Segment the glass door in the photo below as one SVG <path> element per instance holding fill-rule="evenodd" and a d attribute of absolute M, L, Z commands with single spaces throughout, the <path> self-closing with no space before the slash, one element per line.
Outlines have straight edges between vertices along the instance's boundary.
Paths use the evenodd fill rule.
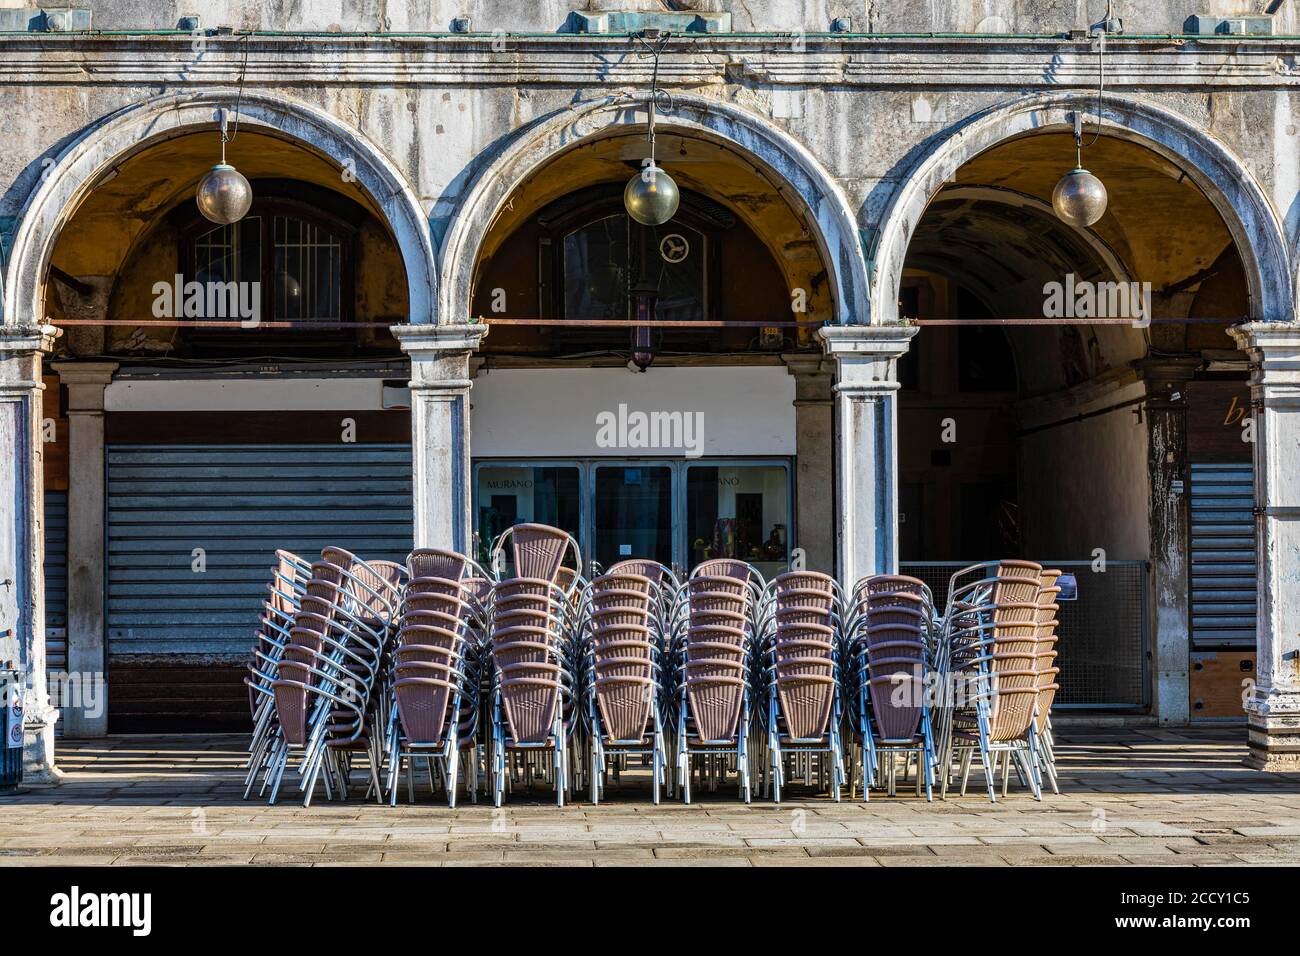
<path fill-rule="evenodd" d="M 482 460 L 474 464 L 474 508 L 478 560 L 486 562 L 496 538 L 510 525 L 520 522 L 538 522 L 562 528 L 577 538 L 590 575 L 593 561 L 603 570 L 628 557 L 647 558 L 689 570 L 704 560 L 721 557 L 741 558 L 755 565 L 767 579 L 788 569 L 793 541 L 791 472 L 788 461 L 732 459 L 678 461 L 588 459 L 561 461 Z"/>
<path fill-rule="evenodd" d="M 674 563 L 673 482 L 674 468 L 668 463 L 637 463 L 633 464 L 597 464 L 593 469 L 592 485 L 593 557 L 603 570 L 620 561 L 634 557 L 649 558 L 666 565 Z"/>
<path fill-rule="evenodd" d="M 579 464 L 525 464 L 484 462 L 476 468 L 475 501 L 477 560 L 486 566 L 496 540 L 503 531 L 517 523 L 535 522 L 563 529 L 581 541 L 582 521 L 582 473 Z"/>

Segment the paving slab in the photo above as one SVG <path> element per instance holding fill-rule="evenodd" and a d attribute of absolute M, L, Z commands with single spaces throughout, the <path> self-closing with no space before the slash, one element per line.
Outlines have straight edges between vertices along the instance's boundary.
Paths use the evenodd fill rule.
<path fill-rule="evenodd" d="M 393 807 L 362 801 L 363 786 L 346 803 L 317 797 L 310 808 L 301 807 L 294 788 L 275 805 L 242 798 L 242 738 L 235 736 L 112 737 L 96 741 L 60 740 L 58 762 L 66 777 L 61 787 L 0 795 L 0 866 L 88 865 L 517 866 L 929 866 L 1300 865 L 1300 774 L 1263 773 L 1247 768 L 1244 727 L 1071 729 L 1060 734 L 1057 749 L 1061 792 L 1036 800 L 1013 782 L 1008 795 L 991 804 L 974 774 L 967 795 L 928 802 L 902 787 L 898 796 L 835 801 L 807 786 L 786 787 L 781 805 L 756 797 L 749 806 L 738 800 L 734 785 L 695 794 L 691 806 L 667 797 L 656 807 L 645 774 L 635 768 L 595 807 L 580 799 L 558 809 L 543 788 L 517 788 L 500 809 L 462 799 L 455 811 L 427 790 Z"/>

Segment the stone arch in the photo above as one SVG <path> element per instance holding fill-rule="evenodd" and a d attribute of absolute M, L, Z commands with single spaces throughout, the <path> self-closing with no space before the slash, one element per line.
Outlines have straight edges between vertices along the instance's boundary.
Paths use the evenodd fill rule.
<path fill-rule="evenodd" d="M 36 324 L 44 319 L 44 277 L 59 234 L 82 201 L 114 165 L 160 141 L 215 127 L 218 108 L 231 109 L 240 95 L 231 89 L 163 96 L 128 106 L 87 126 L 60 152 L 24 205 L 15 235 L 4 285 L 10 293 L 5 300 L 4 325 Z M 243 92 L 238 117 L 242 126 L 308 146 L 351 171 L 382 211 L 398 245 L 407 273 L 410 322 L 417 325 L 434 321 L 437 298 L 437 274 L 428 221 L 413 190 L 397 167 L 359 131 L 317 108 L 262 93 Z"/>
<path fill-rule="evenodd" d="M 866 321 L 869 288 L 861 238 L 851 206 L 835 179 L 802 144 L 764 118 L 735 105 L 689 93 L 673 92 L 674 108 L 658 113 L 657 126 L 716 142 L 736 150 L 789 189 L 789 195 L 800 205 L 822 253 L 832 287 L 837 325 Z M 441 249 L 440 318 L 449 323 L 469 321 L 473 278 L 479 242 L 513 191 L 534 171 L 561 152 L 593 137 L 646 123 L 645 100 L 613 96 L 548 115 L 519 131 L 481 170 L 453 215 Z"/>
<path fill-rule="evenodd" d="M 1272 203 L 1244 163 L 1222 142 L 1184 117 L 1153 104 L 1107 94 L 1101 112 L 1103 133 L 1142 145 L 1178 166 L 1208 198 L 1225 222 L 1243 262 L 1247 276 L 1252 320 L 1285 321 L 1294 313 L 1293 286 L 1284 232 Z M 879 230 L 873 252 L 871 319 L 873 324 L 897 323 L 897 294 L 911 236 L 931 200 L 966 162 L 996 145 L 1028 132 L 1069 131 L 1073 110 L 1096 114 L 1096 98 L 1090 94 L 1045 94 L 1000 104 L 968 117 L 930 145 L 916 161 L 890 203 Z"/>

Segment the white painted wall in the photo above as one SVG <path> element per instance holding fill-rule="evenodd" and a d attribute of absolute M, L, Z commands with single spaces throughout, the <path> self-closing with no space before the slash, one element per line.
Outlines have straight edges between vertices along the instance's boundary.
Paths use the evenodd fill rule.
<path fill-rule="evenodd" d="M 140 381 L 120 380 L 112 383 L 105 389 L 105 411 L 110 412 L 165 411 L 228 411 L 377 410 L 382 408 L 382 380 L 373 378 L 267 379 L 238 380 L 172 380 Z"/>
<path fill-rule="evenodd" d="M 1148 446 L 1148 428 L 1135 416 L 1133 406 L 1022 437 L 1019 447 L 1019 502 L 1024 554 L 1039 560 L 1090 560 L 1095 549 L 1103 548 L 1109 561 L 1146 559 L 1150 556 Z"/>
<path fill-rule="evenodd" d="M 700 449 L 702 456 L 741 455 L 793 456 L 795 452 L 794 378 L 782 367 L 755 366 L 710 368 L 653 368 L 641 375 L 622 368 L 521 370 L 495 370 L 478 373 L 471 391 L 471 449 L 474 457 L 682 457 L 682 448 L 608 448 L 597 444 L 599 412 L 617 413 L 620 403 L 629 411 L 703 413 Z"/>

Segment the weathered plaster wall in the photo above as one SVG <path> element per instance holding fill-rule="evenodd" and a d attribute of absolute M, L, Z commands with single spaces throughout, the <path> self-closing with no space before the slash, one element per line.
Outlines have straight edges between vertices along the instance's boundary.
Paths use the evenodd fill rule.
<path fill-rule="evenodd" d="M 1096 549 L 1103 549 L 1108 560 L 1146 559 L 1150 552 L 1149 514 L 1148 429 L 1136 413 L 1137 405 L 1103 410 L 1144 394 L 1144 384 L 1112 382 L 1112 388 L 1098 388 L 1085 402 L 1068 409 L 1061 402 L 1035 407 L 1029 415 L 1022 407 L 1022 428 L 1030 429 L 1094 412 L 1102 413 L 1021 436 L 1018 448 L 1020 522 L 1024 554 L 1052 560 L 1092 560 Z"/>
<path fill-rule="evenodd" d="M 429 216 L 435 247 L 444 237 L 464 195 L 521 126 L 570 111 L 577 104 L 624 90 L 642 96 L 650 64 L 632 55 L 626 40 L 561 38 L 510 41 L 498 52 L 488 40 L 212 38 L 198 55 L 186 37 L 142 39 L 62 37 L 37 40 L 19 37 L 1 39 L 0 85 L 11 108 L 0 119 L 0 136 L 10 147 L 0 152 L 0 231 L 11 232 L 13 221 L 57 153 L 100 116 L 159 94 L 192 88 L 233 90 L 239 84 L 323 109 L 355 128 L 395 164 Z M 855 213 L 868 255 L 873 255 L 879 222 L 927 144 L 950 135 L 967 117 L 1030 92 L 1067 89 L 1085 92 L 1095 82 L 1096 56 L 1086 44 L 1063 41 L 809 41 L 808 53 L 795 57 L 770 40 L 715 38 L 664 56 L 662 83 L 737 105 L 803 144 L 832 175 Z M 1294 44 L 1222 41 L 1175 43 L 1131 40 L 1112 43 L 1109 88 L 1179 114 L 1239 156 L 1271 202 L 1294 247 L 1300 215 L 1293 70 Z M 1220 183 L 1231 194 L 1240 184 Z"/>
<path fill-rule="evenodd" d="M 929 0 L 695 0 L 516 0 L 291 0 L 188 0 L 142 4 L 129 0 L 82 0 L 74 5 L 92 10 L 95 29 L 173 28 L 180 16 L 200 15 L 205 25 L 229 25 L 236 28 L 317 31 L 446 31 L 453 18 L 470 15 L 474 30 L 551 33 L 564 28 L 571 11 L 689 11 L 730 13 L 734 31 L 820 31 L 828 29 L 833 17 L 851 16 L 854 30 L 890 33 L 940 32 L 1057 33 L 1094 23 L 1105 14 L 1105 0 L 983 0 L 972 4 Z M 1235 14 L 1257 11 L 1261 4 L 1235 0 L 1116 0 L 1114 14 L 1123 18 L 1129 33 L 1181 33 L 1190 13 Z M 1275 32 L 1300 32 L 1300 15 L 1285 3 L 1277 16 Z"/>

